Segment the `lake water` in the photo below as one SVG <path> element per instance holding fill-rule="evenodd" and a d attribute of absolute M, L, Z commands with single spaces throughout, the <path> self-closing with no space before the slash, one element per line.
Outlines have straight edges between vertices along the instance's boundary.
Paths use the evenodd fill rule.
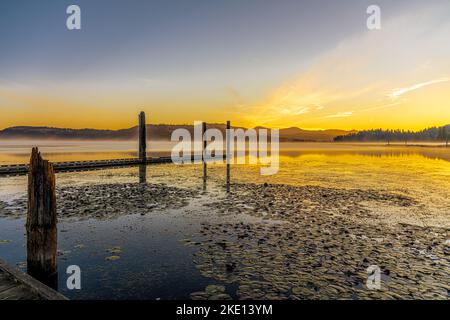
<path fill-rule="evenodd" d="M 178 207 L 164 206 L 143 214 L 139 205 L 133 205 L 128 212 L 112 205 L 106 214 L 98 215 L 94 212 L 81 216 L 61 217 L 58 224 L 59 272 L 59 291 L 73 299 L 178 299 L 189 298 L 191 293 L 202 291 L 209 285 L 224 285 L 226 294 L 236 298 L 240 280 L 221 281 L 221 277 L 210 274 L 195 261 L 200 248 L 194 244 L 202 242 L 204 223 L 221 225 L 229 222 L 230 217 L 221 215 L 219 211 L 206 205 L 226 195 L 223 187 L 225 180 L 225 166 L 218 164 L 208 166 L 208 183 L 203 183 L 201 166 L 164 164 L 146 166 L 146 183 L 195 191 L 196 195 L 186 200 L 185 205 Z M 299 187 L 314 186 L 341 190 L 354 189 L 384 192 L 406 196 L 420 202 L 420 209 L 379 208 L 379 217 L 388 224 L 401 222 L 416 226 L 450 229 L 450 148 L 390 146 L 371 144 L 283 143 L 280 148 L 280 167 L 277 175 L 261 177 L 258 165 L 232 165 L 231 177 L 233 183 L 280 184 Z M 93 160 L 135 157 L 135 144 L 127 142 L 40 142 L 0 142 L 0 164 L 27 163 L 31 145 L 39 144 L 44 157 L 52 161 Z M 128 187 L 139 184 L 139 167 L 122 168 L 57 174 L 57 186 L 70 192 L 71 188 L 79 188 L 82 195 L 84 187 L 121 184 Z M 23 215 L 0 216 L 0 257 L 25 271 L 26 254 L 24 228 L 26 213 L 23 209 Z M 4 205 L 23 203 L 26 192 L 26 176 L 0 177 L 0 200 Z M 73 264 L 80 266 L 82 273 L 82 290 L 68 290 L 65 283 L 67 276 L 64 269 Z M 266 225 L 277 221 L 260 221 L 258 217 L 243 213 L 232 217 L 238 222 Z M 171 144 L 160 142 L 150 143 L 151 155 L 168 155 Z M 112 190 L 101 194 L 109 194 L 106 198 L 96 197 L 95 201 L 106 207 Z"/>

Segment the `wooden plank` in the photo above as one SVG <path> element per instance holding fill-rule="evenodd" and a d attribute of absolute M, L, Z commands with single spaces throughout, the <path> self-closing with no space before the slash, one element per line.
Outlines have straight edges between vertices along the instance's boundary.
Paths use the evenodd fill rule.
<path fill-rule="evenodd" d="M 42 300 L 42 299 L 39 295 L 32 291 L 26 286 L 22 284 L 20 284 L 14 287 L 2 292 L 0 292 L 0 300 Z"/>
<path fill-rule="evenodd" d="M 0 293 L 5 291 L 13 287 L 17 286 L 17 284 L 9 275 L 4 272 L 0 270 Z"/>
<path fill-rule="evenodd" d="M 0 260 L 0 286 L 4 286 L 5 290 L 0 291 L 0 300 L 5 299 L 12 299 L 16 300 L 27 299 L 58 300 L 67 300 L 67 298 L 61 294 L 45 285 L 28 275 L 10 266 L 4 261 Z M 5 288 L 9 285 L 9 289 Z"/>

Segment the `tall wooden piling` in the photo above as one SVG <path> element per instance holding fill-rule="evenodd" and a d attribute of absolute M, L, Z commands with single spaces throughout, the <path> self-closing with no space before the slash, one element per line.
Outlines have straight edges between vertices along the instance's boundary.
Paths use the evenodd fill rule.
<path fill-rule="evenodd" d="M 203 178 L 205 182 L 207 178 L 207 170 L 206 155 L 206 151 L 207 143 L 205 134 L 206 132 L 206 122 L 202 122 L 202 153 L 203 171 Z"/>
<path fill-rule="evenodd" d="M 52 164 L 47 161 L 43 160 L 37 148 L 33 148 L 31 156 L 28 177 L 28 207 L 26 227 L 27 233 L 27 272 L 32 276 L 38 280 L 53 288 L 57 288 L 57 216 L 56 207 L 55 176 Z"/>
<path fill-rule="evenodd" d="M 142 163 L 146 163 L 146 127 L 145 112 L 140 112 L 139 117 L 139 158 Z"/>
<path fill-rule="evenodd" d="M 231 153 L 231 126 L 230 121 L 227 121 L 226 124 L 226 186 L 227 192 L 230 192 L 230 173 Z"/>
<path fill-rule="evenodd" d="M 147 182 L 146 175 L 146 171 L 147 167 L 146 164 L 140 164 L 139 167 L 139 183 L 141 184 L 145 184 Z"/>

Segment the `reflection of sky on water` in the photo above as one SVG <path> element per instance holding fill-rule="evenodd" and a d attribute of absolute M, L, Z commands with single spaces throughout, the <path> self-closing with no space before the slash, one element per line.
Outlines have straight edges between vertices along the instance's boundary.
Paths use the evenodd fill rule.
<path fill-rule="evenodd" d="M 64 273 L 66 267 L 71 264 L 78 264 L 82 270 L 82 292 L 70 292 L 60 289 L 71 298 L 144 298 L 151 299 L 188 298 L 189 293 L 202 290 L 213 281 L 200 275 L 193 263 L 192 255 L 198 248 L 184 246 L 179 240 L 186 239 L 196 240 L 201 221 L 215 216 L 199 207 L 198 201 L 207 201 L 208 197 L 214 198 L 221 193 L 225 178 L 225 165 L 208 165 L 207 193 L 202 200 L 194 200 L 188 208 L 148 214 L 144 216 L 130 215 L 111 220 L 92 220 L 74 221 L 62 219 L 59 224 L 59 250 L 64 253 L 59 256 L 60 288 L 64 287 L 66 277 Z M 444 159 L 450 151 L 436 148 L 416 148 L 368 146 L 347 146 L 324 148 L 325 144 L 309 144 L 298 150 L 290 148 L 281 152 L 279 173 L 273 176 L 260 176 L 258 165 L 232 165 L 232 182 L 281 183 L 297 185 L 319 185 L 328 187 L 374 189 L 403 193 L 418 199 L 430 209 L 430 213 L 445 214 L 450 206 L 450 162 Z M 202 190 L 203 186 L 201 166 L 164 164 L 147 166 L 147 183 L 163 183 L 172 186 Z M 139 167 L 121 168 L 80 172 L 57 173 L 57 186 L 114 183 L 139 183 Z M 0 257 L 15 265 L 25 261 L 24 219 L 11 220 L 0 218 L 0 239 L 13 240 L 7 244 L 0 244 Z M 26 194 L 26 176 L 0 177 L 0 200 L 6 201 Z M 106 249 L 121 246 L 120 260 L 107 261 L 106 257 L 111 255 Z"/>
<path fill-rule="evenodd" d="M 84 299 L 158 299 L 188 299 L 191 292 L 201 291 L 208 285 L 216 282 L 201 276 L 192 262 L 192 255 L 197 249 L 184 246 L 180 241 L 198 232 L 199 223 L 195 223 L 195 217 L 184 218 L 180 215 L 165 212 L 161 214 L 142 216 L 130 215 L 107 221 L 90 220 L 74 222 L 59 222 L 58 227 L 58 248 L 59 290 L 69 298 Z M 26 259 L 25 239 L 23 235 L 24 220 L 14 220 L 0 219 L 1 236 L 13 241 L 9 245 L 0 247 L 0 256 L 11 264 L 19 266 L 25 271 L 23 264 Z M 80 266 L 82 273 L 82 291 L 66 289 L 66 268 L 73 264 Z M 106 250 L 120 246 L 121 253 L 110 253 Z M 110 262 L 105 258 L 116 254 L 121 258 Z"/>

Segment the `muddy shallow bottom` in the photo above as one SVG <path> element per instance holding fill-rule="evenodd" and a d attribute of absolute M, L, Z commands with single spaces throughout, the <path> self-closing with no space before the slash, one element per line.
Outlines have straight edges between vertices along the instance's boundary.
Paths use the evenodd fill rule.
<path fill-rule="evenodd" d="M 404 194 L 367 189 L 348 189 L 270 184 L 237 183 L 232 185 L 231 193 L 227 195 L 221 183 L 212 178 L 206 189 L 199 183 L 163 183 L 155 179 L 148 183 L 117 181 L 75 184 L 67 183 L 58 187 L 59 291 L 73 299 L 374 299 L 449 299 L 450 254 L 448 225 L 433 223 L 433 219 L 411 223 L 410 216 L 428 218 L 428 207 L 419 200 Z M 25 270 L 24 223 L 26 203 L 23 193 L 0 203 L 0 257 Z M 82 290 L 68 290 L 66 286 L 66 267 L 74 264 L 80 266 L 82 273 Z M 382 273 L 380 290 L 369 290 L 366 284 L 368 276 L 367 267 L 377 265 Z"/>

